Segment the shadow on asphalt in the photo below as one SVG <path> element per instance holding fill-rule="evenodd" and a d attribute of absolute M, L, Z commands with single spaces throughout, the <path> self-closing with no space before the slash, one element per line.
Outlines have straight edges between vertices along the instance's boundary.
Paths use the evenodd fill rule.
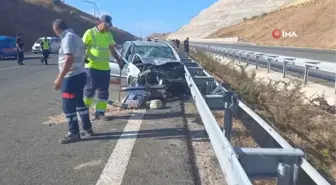
<path fill-rule="evenodd" d="M 142 120 L 149 120 L 160 119 L 164 119 L 178 117 L 184 117 L 182 116 L 190 117 L 194 117 L 198 115 L 196 114 L 184 114 L 180 112 L 165 112 L 163 113 L 146 113 Z M 132 113 L 125 115 L 121 116 L 115 115 L 111 116 L 107 116 L 109 121 L 117 119 L 124 119 L 128 120 L 133 118 L 129 117 L 133 114 Z M 159 110 L 161 110 L 160 108 Z"/>
<path fill-rule="evenodd" d="M 28 62 L 28 65 L 46 65 L 41 63 L 35 64 L 29 64 Z M 49 64 L 47 65 L 45 66 L 52 66 L 57 65 L 59 64 Z M 24 61 L 23 62 L 24 64 Z"/>
<path fill-rule="evenodd" d="M 122 132 L 113 132 L 101 133 L 97 133 L 90 137 L 84 137 L 80 140 L 83 141 L 90 141 L 103 140 L 122 139 L 126 139 L 135 138 L 139 139 L 146 138 L 153 138 L 158 140 L 175 139 L 186 139 L 188 134 L 187 130 L 184 128 L 167 128 L 165 129 L 164 129 L 141 130 L 137 132 L 136 131 Z M 209 138 L 207 137 L 206 132 L 205 130 L 198 130 L 196 131 L 189 131 L 190 136 L 192 140 L 196 140 L 200 142 L 208 142 Z"/>

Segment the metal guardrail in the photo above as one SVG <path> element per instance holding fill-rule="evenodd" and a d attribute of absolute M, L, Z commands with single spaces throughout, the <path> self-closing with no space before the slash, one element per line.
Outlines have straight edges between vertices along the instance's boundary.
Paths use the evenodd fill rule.
<path fill-rule="evenodd" d="M 260 180 L 272 178 L 276 178 L 278 185 L 312 184 L 325 185 L 331 185 L 303 158 L 304 154 L 300 149 L 295 149 L 278 134 L 273 128 L 241 101 L 235 92 L 228 91 L 219 83 L 195 61 L 191 59 L 181 51 L 177 50 L 181 60 L 185 66 L 186 73 L 185 78 L 190 90 L 191 94 L 209 137 L 214 150 L 228 185 L 252 185 L 251 180 Z M 257 142 L 264 148 L 251 148 L 233 147 L 230 143 L 232 132 L 232 117 L 242 112 L 254 120 L 243 123 L 253 128 L 254 136 L 259 136 L 259 140 L 263 142 Z M 213 109 L 221 109 L 225 111 L 224 126 L 223 131 L 219 126 L 211 111 Z M 302 182 L 302 178 L 308 178 L 310 183 Z"/>
<path fill-rule="evenodd" d="M 300 58 L 291 57 L 279 55 L 275 55 L 266 53 L 228 48 L 217 46 L 212 46 L 208 44 L 196 44 L 192 43 L 191 46 L 204 51 L 213 53 L 230 58 L 234 61 L 234 60 L 238 60 L 244 62 L 248 64 L 254 64 L 257 70 L 259 68 L 259 64 L 265 64 L 269 73 L 272 67 L 282 68 L 283 78 L 286 78 L 287 70 L 296 72 L 303 73 L 304 84 L 307 84 L 309 76 L 320 78 L 330 81 L 335 81 L 335 93 L 336 93 L 336 80 L 335 80 L 336 74 L 336 67 L 335 63 L 319 61 Z"/>

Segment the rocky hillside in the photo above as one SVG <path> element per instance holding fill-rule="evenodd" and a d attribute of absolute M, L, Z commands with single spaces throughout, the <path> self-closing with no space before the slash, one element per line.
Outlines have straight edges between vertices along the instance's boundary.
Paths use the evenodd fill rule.
<path fill-rule="evenodd" d="M 238 37 L 242 38 L 246 41 L 256 43 L 262 45 L 290 46 L 315 48 L 336 49 L 336 14 L 335 7 L 336 3 L 335 0 L 312 0 L 305 3 L 283 9 L 279 11 L 273 12 L 267 15 L 260 16 L 249 19 L 239 24 L 229 27 L 220 29 L 210 35 L 209 38 L 230 37 Z M 298 37 L 290 37 L 277 39 L 273 38 L 272 33 L 274 29 L 284 30 L 288 32 L 295 32 Z"/>
<path fill-rule="evenodd" d="M 152 34 L 148 37 L 152 39 L 156 38 L 160 40 L 166 40 L 166 39 L 169 35 L 171 33 L 154 33 Z"/>
<path fill-rule="evenodd" d="M 194 17 L 189 24 L 185 25 L 180 29 L 176 32 L 169 35 L 168 39 L 175 39 L 177 38 L 181 40 L 186 39 L 184 38 L 189 37 L 192 39 L 204 38 L 208 36 L 212 33 L 220 28 L 228 27 L 239 23 L 246 19 L 266 13 L 268 13 L 279 9 L 282 7 L 287 6 L 291 4 L 301 2 L 306 0 L 217 0 L 214 4 L 207 8 L 201 11 L 198 16 Z"/>
<path fill-rule="evenodd" d="M 39 37 L 46 36 L 54 36 L 52 29 L 52 21 L 58 18 L 65 20 L 69 27 L 73 28 L 76 33 L 82 36 L 86 29 L 94 26 L 97 20 L 95 17 L 68 5 L 64 4 L 57 0 L 2 0 L 1 3 L 0 10 L 1 14 L 0 19 L 1 24 L 0 29 L 0 35 L 15 36 L 19 32 L 23 33 L 23 38 L 26 44 L 26 50 L 30 49 L 32 45 Z M 114 28 L 114 35 L 117 43 L 121 44 L 127 40 L 135 40 L 135 36 L 127 32 L 117 28 Z"/>

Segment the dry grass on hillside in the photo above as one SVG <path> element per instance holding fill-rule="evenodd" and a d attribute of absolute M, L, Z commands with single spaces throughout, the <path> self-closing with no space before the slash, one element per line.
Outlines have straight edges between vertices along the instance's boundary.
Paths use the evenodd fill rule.
<path fill-rule="evenodd" d="M 319 48 L 332 49 L 336 49 L 336 12 L 335 8 L 336 2 L 335 0 L 310 0 L 310 1 L 267 14 L 265 14 L 248 19 L 241 23 L 226 28 L 222 28 L 211 34 L 208 38 L 229 37 L 239 36 L 244 40 L 262 45 L 290 46 L 301 47 Z M 272 37 L 272 32 L 274 29 L 278 29 L 290 32 L 290 31 L 294 31 L 298 37 L 276 39 Z"/>
<path fill-rule="evenodd" d="M 6 0 L 1 2 L 0 11 L 4 16 L 0 16 L 0 21 L 2 24 L 0 27 L 0 35 L 12 36 L 16 37 L 16 33 L 21 32 L 23 35 L 23 39 L 25 43 L 25 50 L 30 50 L 32 45 L 39 37 L 48 36 L 53 36 L 55 35 L 52 29 L 52 21 L 59 18 L 63 19 L 78 35 L 82 36 L 85 31 L 95 25 L 96 19 L 91 15 L 66 4 L 60 3 L 53 3 L 52 0 Z M 127 40 L 135 40 L 135 38 L 132 34 L 116 28 L 113 31 L 114 36 L 117 43 L 121 44 Z"/>
<path fill-rule="evenodd" d="M 327 179 L 336 182 L 336 150 L 335 152 L 336 145 L 335 141 L 336 135 L 335 125 L 336 121 L 336 117 L 316 105 L 305 103 L 305 97 L 301 90 L 302 86 L 300 82 L 294 81 L 287 83 L 279 81 L 266 84 L 256 79 L 255 75 L 248 75 L 243 65 L 240 69 L 236 69 L 230 64 L 225 65 L 220 63 L 201 51 L 191 49 L 191 56 L 201 62 L 202 66 L 212 73 L 219 80 L 231 84 L 231 89 L 237 91 L 241 96 L 244 102 L 273 126 L 293 147 L 297 147 L 303 150 L 306 154 L 305 158 Z M 219 115 L 215 113 L 217 119 L 221 124 L 223 115 Z M 243 143 L 237 143 L 241 145 L 247 145 Z"/>

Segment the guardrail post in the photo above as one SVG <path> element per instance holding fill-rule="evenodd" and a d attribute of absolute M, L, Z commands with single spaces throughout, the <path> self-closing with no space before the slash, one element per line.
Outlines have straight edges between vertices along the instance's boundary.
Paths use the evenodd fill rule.
<path fill-rule="evenodd" d="M 234 51 L 233 50 L 232 55 L 233 62 L 235 62 L 236 56 L 236 52 Z"/>
<path fill-rule="evenodd" d="M 269 58 L 268 57 L 267 64 L 267 68 L 268 74 L 270 72 L 271 64 L 271 60 L 273 59 Z"/>
<path fill-rule="evenodd" d="M 309 69 L 313 67 L 317 69 L 319 68 L 315 65 L 318 63 L 309 63 L 307 64 L 306 62 L 305 66 L 304 75 L 304 85 L 306 85 L 308 81 Z M 336 85 L 335 86 L 336 88 Z"/>
<path fill-rule="evenodd" d="M 224 113 L 224 129 L 223 131 L 226 138 L 230 141 L 231 136 L 232 132 L 233 116 L 233 114 L 237 111 L 238 103 L 238 95 L 235 93 L 231 91 L 227 91 L 229 92 L 225 92 L 224 99 L 225 104 L 224 107 L 225 108 Z"/>
<path fill-rule="evenodd" d="M 296 164 L 292 164 L 280 163 L 278 165 L 278 173 L 277 184 L 280 185 L 296 185 L 297 180 L 298 176 L 299 168 Z"/>
<path fill-rule="evenodd" d="M 243 58 L 243 53 L 241 53 L 243 52 L 239 53 L 239 64 L 242 62 Z"/>
<path fill-rule="evenodd" d="M 283 78 L 286 78 L 286 71 L 288 62 L 287 61 L 283 61 Z"/>
<path fill-rule="evenodd" d="M 293 58 L 286 58 L 288 59 L 283 59 L 283 78 L 286 78 L 287 64 L 289 63 L 294 64 L 293 60 L 295 59 Z M 291 61 L 288 61 L 289 60 Z"/>
<path fill-rule="evenodd" d="M 259 58 L 260 58 L 265 54 L 256 54 L 256 69 L 258 69 L 259 65 Z"/>
<path fill-rule="evenodd" d="M 305 65 L 304 76 L 304 85 L 306 85 L 308 80 L 309 68 L 309 66 L 307 65 Z"/>

